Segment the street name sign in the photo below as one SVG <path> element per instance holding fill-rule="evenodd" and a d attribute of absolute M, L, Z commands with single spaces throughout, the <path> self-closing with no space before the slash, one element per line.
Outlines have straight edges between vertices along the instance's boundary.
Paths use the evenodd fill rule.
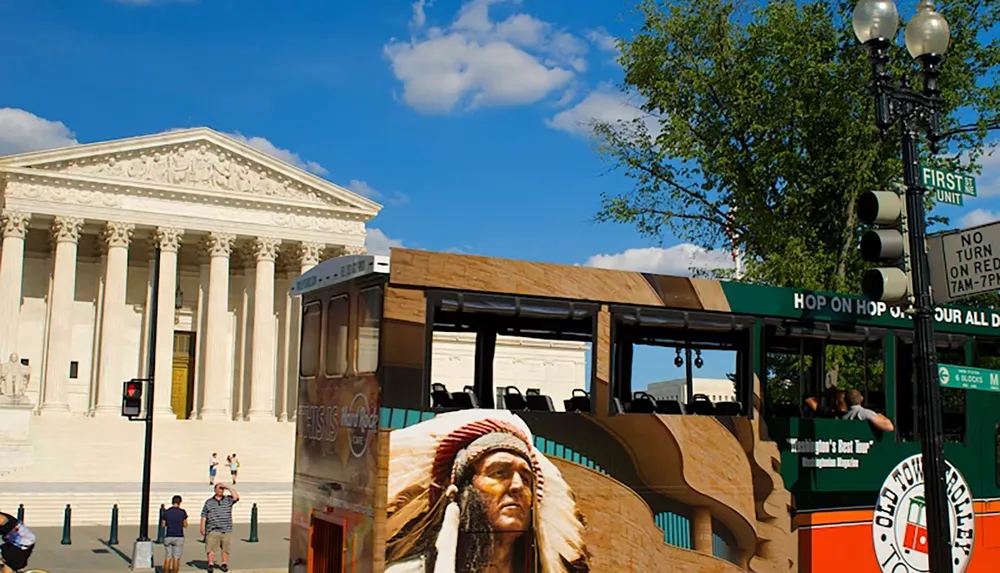
<path fill-rule="evenodd" d="M 977 190 L 975 178 L 969 175 L 951 172 L 930 167 L 921 167 L 921 182 L 924 187 L 945 192 L 951 192 L 974 197 L 977 196 Z"/>
<path fill-rule="evenodd" d="M 942 387 L 946 387 L 985 391 L 1000 392 L 1000 371 L 973 367 L 947 364 L 939 364 L 939 382 Z"/>
<path fill-rule="evenodd" d="M 928 237 L 927 242 L 934 301 L 938 303 L 945 303 L 981 293 L 1000 290 L 1000 221 L 972 228 L 944 233 Z"/>

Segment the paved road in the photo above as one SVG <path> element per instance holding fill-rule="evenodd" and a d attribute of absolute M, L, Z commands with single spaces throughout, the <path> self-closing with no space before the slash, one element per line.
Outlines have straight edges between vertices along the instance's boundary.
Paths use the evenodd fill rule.
<path fill-rule="evenodd" d="M 46 527 L 32 528 L 39 538 L 29 565 L 49 570 L 52 573 L 125 573 L 130 570 L 132 545 L 138 534 L 138 527 L 125 525 L 119 529 L 119 545 L 113 546 L 107 544 L 109 529 L 105 527 L 76 527 L 71 530 L 72 545 L 61 545 L 62 527 Z M 287 562 L 289 550 L 289 524 L 261 524 L 258 531 L 259 543 L 248 543 L 249 524 L 235 524 L 231 549 L 230 572 L 235 573 L 270 573 L 287 572 Z M 194 571 L 205 570 L 207 565 L 203 542 L 197 534 L 197 525 L 193 522 L 186 531 L 193 536 L 187 539 L 181 563 L 181 571 Z M 156 545 L 154 549 L 154 563 L 161 567 L 163 560 L 163 546 Z M 151 527 L 150 534 L 155 540 L 156 530 Z"/>

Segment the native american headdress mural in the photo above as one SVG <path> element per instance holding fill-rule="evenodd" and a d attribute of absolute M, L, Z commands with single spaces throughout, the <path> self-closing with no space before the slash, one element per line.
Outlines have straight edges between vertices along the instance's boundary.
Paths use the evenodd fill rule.
<path fill-rule="evenodd" d="M 532 498 L 532 547 L 537 556 L 540 573 L 563 573 L 589 570 L 587 553 L 583 540 L 584 520 L 578 511 L 573 493 L 556 466 L 534 447 L 530 429 L 522 419 L 508 411 L 494 410 L 468 410 L 443 414 L 413 426 L 390 433 L 390 458 L 387 503 L 387 563 L 392 571 L 424 571 L 422 566 L 392 568 L 393 563 L 399 563 L 427 553 L 433 553 L 433 573 L 455 573 L 461 530 L 461 509 L 456 497 L 458 490 L 456 483 L 464 471 L 486 455 L 498 451 L 505 451 L 521 457 L 528 463 L 534 476 Z"/>

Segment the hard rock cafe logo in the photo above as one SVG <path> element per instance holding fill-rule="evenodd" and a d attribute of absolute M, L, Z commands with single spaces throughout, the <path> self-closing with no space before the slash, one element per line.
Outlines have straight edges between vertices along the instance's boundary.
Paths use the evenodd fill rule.
<path fill-rule="evenodd" d="M 378 420 L 378 414 L 371 409 L 366 395 L 359 393 L 354 397 L 350 406 L 342 413 L 341 425 L 348 429 L 349 446 L 353 455 L 358 458 L 364 455 L 368 447 L 372 434 L 377 430 Z"/>
<path fill-rule="evenodd" d="M 872 528 L 875 553 L 883 573 L 916 573 L 929 571 L 926 505 L 924 495 L 924 478 L 921 456 L 915 455 L 900 462 L 888 475 L 883 483 L 875 509 Z M 950 529 L 952 560 L 955 573 L 964 573 L 971 557 L 975 534 L 975 519 L 971 490 L 961 473 L 946 460 L 946 490 Z"/>
<path fill-rule="evenodd" d="M 379 419 L 378 412 L 372 408 L 366 395 L 362 393 L 357 393 L 348 407 L 315 405 L 299 405 L 300 434 L 303 439 L 313 441 L 336 442 L 341 435 L 341 429 L 345 429 L 352 456 L 359 458 L 363 456 L 367 450 L 372 436 L 377 430 Z"/>

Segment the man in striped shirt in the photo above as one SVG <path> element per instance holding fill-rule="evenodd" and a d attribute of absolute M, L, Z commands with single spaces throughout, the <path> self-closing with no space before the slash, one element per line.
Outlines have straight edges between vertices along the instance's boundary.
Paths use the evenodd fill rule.
<path fill-rule="evenodd" d="M 232 511 L 233 505 L 239 501 L 239 494 L 230 487 L 224 484 L 219 483 L 214 485 L 214 496 L 205 501 L 201 514 L 201 534 L 205 537 L 209 573 L 213 572 L 215 568 L 215 552 L 221 551 L 221 563 L 219 567 L 222 572 L 227 572 L 231 533 L 233 528 Z M 224 495 L 228 489 L 230 495 Z"/>

